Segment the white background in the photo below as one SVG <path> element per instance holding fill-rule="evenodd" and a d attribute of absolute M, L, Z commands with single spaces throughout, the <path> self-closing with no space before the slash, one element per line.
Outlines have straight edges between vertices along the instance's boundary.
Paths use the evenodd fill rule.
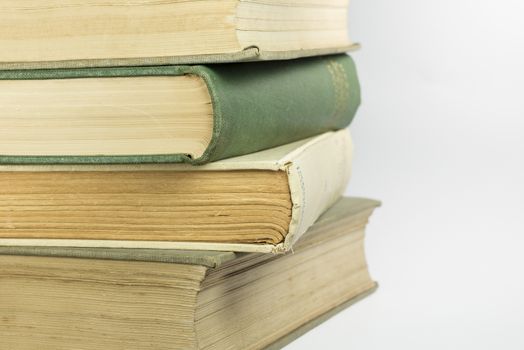
<path fill-rule="evenodd" d="M 287 349 L 524 349 L 524 1 L 520 0 L 432 0 L 352 0 L 350 12 L 350 32 L 354 40 L 363 44 L 362 50 L 354 55 L 361 78 L 363 103 L 351 128 L 355 145 L 354 173 L 347 194 L 382 199 L 383 207 L 375 212 L 368 227 L 366 245 L 368 261 L 372 275 L 381 285 L 377 293 L 335 317 L 290 345 Z"/>

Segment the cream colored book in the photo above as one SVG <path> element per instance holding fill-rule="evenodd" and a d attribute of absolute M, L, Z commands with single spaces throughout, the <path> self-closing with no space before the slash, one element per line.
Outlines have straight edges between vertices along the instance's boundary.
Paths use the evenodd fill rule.
<path fill-rule="evenodd" d="M 364 252 L 364 230 L 369 217 L 379 203 L 369 199 L 346 198 L 339 201 L 313 225 L 290 253 L 283 255 L 139 249 L 29 247 L 0 247 L 0 348 L 8 350 L 39 349 L 68 350 L 72 349 L 95 350 L 124 349 L 142 350 L 161 349 L 278 349 L 337 312 L 373 292 L 377 286 L 369 275 Z"/>
<path fill-rule="evenodd" d="M 105 66 L 185 64 L 226 62 L 265 59 L 282 59 L 343 52 L 354 47 L 348 36 L 347 27 L 348 0 L 171 0 L 1 0 L 0 5 L 0 47 L 0 69 L 52 68 Z"/>
<path fill-rule="evenodd" d="M 349 131 L 341 130 L 252 154 L 220 161 L 197 167 L 186 164 L 67 165 L 0 165 L 0 245 L 23 246 L 109 247 L 117 248 L 160 248 L 257 252 L 284 252 L 290 249 L 300 236 L 339 198 L 346 188 L 351 172 L 352 147 Z"/>

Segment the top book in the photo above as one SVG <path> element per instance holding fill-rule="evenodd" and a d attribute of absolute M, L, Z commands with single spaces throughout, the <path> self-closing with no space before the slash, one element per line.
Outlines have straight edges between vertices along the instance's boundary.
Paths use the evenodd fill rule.
<path fill-rule="evenodd" d="M 348 0 L 159 0 L 3 0 L 0 5 L 0 41 L 2 48 L 0 55 L 0 69 L 62 68 L 210 63 L 232 62 L 256 60 L 277 60 L 343 52 L 354 48 L 347 34 L 347 20 Z"/>

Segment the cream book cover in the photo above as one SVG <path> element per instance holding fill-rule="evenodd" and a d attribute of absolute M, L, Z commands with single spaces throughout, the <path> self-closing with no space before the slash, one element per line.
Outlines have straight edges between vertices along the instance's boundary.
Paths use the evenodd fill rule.
<path fill-rule="evenodd" d="M 352 145 L 349 130 L 340 130 L 264 151 L 252 154 L 220 161 L 197 167 L 186 164 L 87 165 L 8 165 L 0 166 L 0 177 L 6 185 L 11 181 L 12 193 L 8 186 L 0 198 L 0 246 L 35 246 L 90 247 L 216 250 L 247 252 L 276 253 L 288 251 L 316 220 L 325 211 L 343 194 L 351 174 Z M 125 222 L 119 225 L 111 221 L 111 216 L 100 218 L 101 214 L 92 211 L 110 201 L 110 205 L 126 194 L 118 193 L 108 199 L 98 194 L 83 198 L 84 188 L 73 187 L 64 200 L 54 192 L 43 202 L 31 202 L 34 197 L 28 197 L 27 188 L 57 188 L 57 179 L 63 182 L 59 186 L 67 186 L 70 177 L 74 178 L 86 174 L 92 179 L 107 175 L 104 181 L 108 182 L 126 172 L 136 174 L 148 180 L 147 173 L 165 177 L 166 184 L 155 184 L 154 191 L 159 191 L 170 185 L 166 182 L 178 176 L 191 177 L 196 173 L 209 176 L 187 191 L 195 191 L 221 174 L 238 172 L 239 176 L 229 187 L 234 189 L 238 188 L 237 182 L 247 179 L 255 173 L 277 175 L 284 180 L 280 183 L 288 191 L 289 207 L 279 208 L 280 221 L 285 220 L 281 237 L 275 241 L 257 239 L 257 229 L 250 216 L 242 216 L 252 204 L 249 197 L 243 198 L 235 215 L 240 215 L 250 229 L 254 227 L 255 238 L 248 241 L 242 240 L 214 239 L 211 233 L 208 240 L 198 237 L 200 228 L 216 227 L 217 235 L 224 226 L 221 220 L 222 207 L 211 207 L 206 213 L 206 226 L 199 226 L 198 217 L 191 228 L 191 237 L 171 235 L 186 224 L 184 215 L 194 214 L 194 207 L 205 210 L 205 200 L 196 202 L 191 198 L 183 213 L 163 213 L 163 222 L 150 231 L 155 232 L 159 226 L 168 230 L 148 240 L 147 225 L 139 237 L 123 235 L 126 229 L 137 229 L 132 225 L 126 225 L 126 211 L 114 214 L 115 222 Z M 46 223 L 60 220 L 61 216 L 53 216 L 49 204 L 58 208 L 78 204 L 74 201 L 82 201 L 68 226 Z M 142 206 L 146 193 L 139 200 L 132 198 L 127 200 L 138 206 L 128 220 L 133 223 L 147 209 Z M 26 205 L 26 213 L 36 213 L 31 215 L 32 225 L 28 225 L 20 204 Z M 97 189 L 103 186 L 94 180 L 83 185 Z M 232 216 L 228 225 L 235 225 L 239 221 Z M 19 194 L 16 190 L 18 182 L 25 193 Z M 239 194 L 232 193 L 228 195 L 238 202 Z M 243 237 L 242 226 L 234 236 Z M 53 233 L 53 224 L 60 231 L 61 235 Z M 89 225 L 99 225 L 98 231 L 91 230 Z M 257 217 L 270 217 L 267 210 Z M 181 224 L 177 226 L 168 226 L 177 219 Z M 148 199 L 157 202 L 169 196 Z M 102 228 L 111 234 L 98 235 Z M 270 197 L 267 201 L 270 208 L 274 207 Z M 70 227 L 74 232 L 69 232 L 63 227 Z M 263 184 L 250 185 L 257 189 Z M 75 231 L 82 238 L 75 239 Z M 146 220 L 151 220 L 150 215 L 145 215 Z M 38 173 L 46 174 L 38 179 Z M 164 218 L 168 214 L 177 216 Z M 44 196 L 40 190 L 37 196 Z M 201 195 L 213 196 L 207 192 Z M 110 186 L 120 186 L 118 182 Z M 61 175 L 53 181 L 55 175 Z M 266 226 L 274 225 L 270 221 Z M 123 239 L 118 239 L 120 233 Z"/>

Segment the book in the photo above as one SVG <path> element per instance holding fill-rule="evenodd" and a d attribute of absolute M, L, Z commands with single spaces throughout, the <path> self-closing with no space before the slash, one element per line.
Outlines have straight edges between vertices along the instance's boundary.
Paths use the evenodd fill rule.
<path fill-rule="evenodd" d="M 3 347 L 11 350 L 36 348 L 57 349 L 79 348 L 84 349 L 244 349 L 279 348 L 330 316 L 373 292 L 377 286 L 368 273 L 364 250 L 364 230 L 369 217 L 379 203 L 368 199 L 346 198 L 340 200 L 318 220 L 297 244 L 293 253 L 279 255 L 248 253 L 134 249 L 35 247 L 0 247 L 0 316 L 0 331 Z"/>
<path fill-rule="evenodd" d="M 184 162 L 200 164 L 259 151 L 346 127 L 352 120 L 360 102 L 360 91 L 354 63 L 347 54 L 288 61 L 215 65 L 38 70 L 0 71 L 0 164 L 40 164 L 163 163 Z"/>
<path fill-rule="evenodd" d="M 0 245 L 50 245 L 88 247 L 117 247 L 225 250 L 255 252 L 281 252 L 289 250 L 293 244 L 344 192 L 351 173 L 352 146 L 349 132 L 344 129 L 260 152 L 211 163 L 197 167 L 187 164 L 62 165 L 0 165 L 0 182 L 3 186 L 0 195 Z"/>
<path fill-rule="evenodd" d="M 139 0 L 53 0 L 43 3 L 39 0 L 3 0 L 0 9 L 0 41 L 2 48 L 0 55 L 0 69 L 53 68 L 73 68 L 99 66 L 161 65 L 230 62 L 236 61 L 286 59 L 314 55 L 340 53 L 356 47 L 348 38 L 347 25 L 348 0 L 277 0 L 263 1 L 241 0 L 196 0 L 174 1 Z"/>

